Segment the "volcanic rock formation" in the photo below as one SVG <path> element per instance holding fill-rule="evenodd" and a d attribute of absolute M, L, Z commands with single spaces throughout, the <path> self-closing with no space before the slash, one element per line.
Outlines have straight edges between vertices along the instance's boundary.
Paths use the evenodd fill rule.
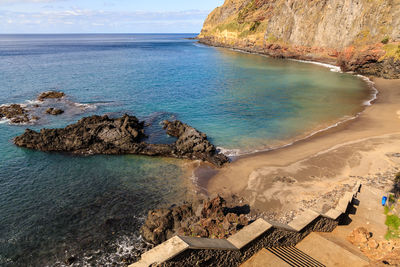
<path fill-rule="evenodd" d="M 43 129 L 39 132 L 27 129 L 24 134 L 15 138 L 14 142 L 17 146 L 44 151 L 56 151 L 87 155 L 94 154 L 133 154 L 155 156 L 162 156 L 207 161 L 217 166 L 221 166 L 225 163 L 229 161 L 226 156 L 217 152 L 215 146 L 208 141 L 206 135 L 192 127 L 179 121 L 164 121 L 164 127 L 169 135 L 179 138 L 174 144 L 149 144 L 143 141 L 146 137 L 144 133 L 144 122 L 140 122 L 135 116 L 125 115 L 119 118 L 110 118 L 106 115 L 102 116 L 93 116 L 84 118 L 73 124 L 61 129 Z"/>
<path fill-rule="evenodd" d="M 10 105 L 4 105 L 0 106 L 0 119 L 8 119 L 13 123 L 15 124 L 26 123 L 30 122 L 32 120 L 36 120 L 40 118 L 33 116 L 29 116 L 29 112 L 26 108 L 19 104 L 12 104 Z"/>
<path fill-rule="evenodd" d="M 219 196 L 211 200 L 204 200 L 202 205 L 196 207 L 195 203 L 184 204 L 179 206 L 174 206 L 170 208 L 162 208 L 149 211 L 148 216 L 145 223 L 140 230 L 143 238 L 148 242 L 155 245 L 159 244 L 167 240 L 176 234 L 187 236 L 195 236 L 207 238 L 226 238 L 250 223 L 245 214 L 249 212 L 249 206 L 233 207 L 228 207 L 227 202 L 223 198 Z M 196 214 L 195 210 L 200 210 L 200 214 Z"/>
<path fill-rule="evenodd" d="M 46 111 L 47 114 L 54 115 L 59 115 L 64 113 L 65 112 L 61 109 L 53 108 L 48 108 Z"/>
<path fill-rule="evenodd" d="M 37 99 L 40 101 L 43 101 L 47 99 L 59 99 L 65 96 L 65 93 L 58 91 L 49 91 L 47 92 L 43 92 L 39 95 Z"/>

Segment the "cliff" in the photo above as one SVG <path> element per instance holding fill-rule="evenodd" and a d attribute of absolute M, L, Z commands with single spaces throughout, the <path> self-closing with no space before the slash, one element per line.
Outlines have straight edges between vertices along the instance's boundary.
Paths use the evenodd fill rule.
<path fill-rule="evenodd" d="M 226 0 L 223 6 L 216 8 L 207 18 L 199 37 L 200 42 L 211 45 L 235 48 L 274 56 L 319 61 L 341 66 L 343 70 L 356 72 L 367 75 L 374 75 L 389 78 L 400 78 L 400 0 L 237 0 Z"/>

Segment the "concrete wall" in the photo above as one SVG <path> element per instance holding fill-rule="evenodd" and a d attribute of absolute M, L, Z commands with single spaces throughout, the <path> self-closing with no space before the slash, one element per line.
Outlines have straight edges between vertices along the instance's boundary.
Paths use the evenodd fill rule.
<path fill-rule="evenodd" d="M 340 199 L 336 208 L 330 210 L 324 214 L 320 214 L 311 210 L 307 210 L 287 225 L 276 224 L 270 223 L 262 219 L 257 220 L 226 240 L 176 236 L 163 243 L 142 255 L 141 260 L 131 265 L 130 267 L 141 267 L 154 265 L 167 266 L 238 266 L 260 250 L 267 247 L 288 246 L 294 246 L 311 232 L 332 232 L 345 216 L 349 206 L 357 196 L 361 186 L 358 182 L 352 192 L 348 192 Z"/>

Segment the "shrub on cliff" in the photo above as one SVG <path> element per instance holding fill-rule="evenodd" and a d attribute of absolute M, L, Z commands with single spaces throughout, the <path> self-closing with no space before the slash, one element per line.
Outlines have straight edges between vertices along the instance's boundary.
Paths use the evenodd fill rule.
<path fill-rule="evenodd" d="M 384 39 L 382 39 L 381 43 L 384 44 L 388 44 L 389 42 L 389 37 L 386 36 Z"/>
<path fill-rule="evenodd" d="M 400 172 L 398 173 L 397 173 L 394 180 L 393 191 L 396 197 L 398 198 L 400 194 Z"/>

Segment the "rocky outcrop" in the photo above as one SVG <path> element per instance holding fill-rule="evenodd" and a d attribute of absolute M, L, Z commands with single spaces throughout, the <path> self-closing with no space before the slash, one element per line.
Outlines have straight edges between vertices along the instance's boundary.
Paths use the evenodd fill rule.
<path fill-rule="evenodd" d="M 64 113 L 65 112 L 61 109 L 53 108 L 48 108 L 46 111 L 47 114 L 54 115 L 60 115 Z"/>
<path fill-rule="evenodd" d="M 389 79 L 394 78 L 400 78 L 400 52 L 399 55 L 399 60 L 393 57 L 389 57 L 383 60 L 380 59 L 385 57 L 385 52 L 380 49 L 376 49 L 375 47 L 368 47 L 361 50 L 357 50 L 350 48 L 345 50 L 338 58 L 337 64 L 340 66 L 343 71 L 359 73 L 365 75 L 373 75 Z M 399 46 L 399 52 L 400 50 L 400 44 Z"/>
<path fill-rule="evenodd" d="M 226 156 L 217 152 L 215 147 L 207 140 L 207 136 L 192 127 L 179 121 L 170 122 L 164 121 L 167 133 L 178 138 L 174 144 L 149 144 L 144 141 L 146 137 L 144 133 L 144 122 L 140 122 L 136 117 L 124 114 L 124 116 L 114 119 L 107 116 L 93 116 L 84 118 L 73 124 L 61 129 L 43 129 L 39 132 L 27 129 L 24 134 L 15 138 L 14 142 L 17 146 L 44 151 L 59 151 L 85 155 L 96 154 L 133 154 L 155 156 L 161 156 L 192 159 L 207 161 L 217 166 L 221 166 L 229 160 Z"/>
<path fill-rule="evenodd" d="M 142 227 L 140 231 L 143 238 L 148 242 L 155 245 L 159 244 L 167 240 L 172 237 L 175 233 L 175 231 L 185 224 L 190 224 L 190 218 L 194 217 L 194 213 L 193 208 L 191 204 L 184 204 L 186 205 L 176 206 L 169 209 L 164 208 L 160 209 L 152 210 L 148 212 L 148 216 L 145 223 Z"/>
<path fill-rule="evenodd" d="M 373 236 L 374 235 L 364 227 L 359 227 L 354 229 L 347 238 L 348 241 L 359 248 L 371 261 L 371 266 L 383 266 L 387 265 L 398 266 L 400 265 L 400 241 L 396 239 L 392 240 L 377 241 Z"/>
<path fill-rule="evenodd" d="M 47 99 L 59 99 L 64 97 L 65 95 L 65 93 L 58 91 L 46 91 L 48 92 L 43 92 L 39 95 L 37 99 L 40 101 L 43 101 Z"/>
<path fill-rule="evenodd" d="M 203 200 L 203 206 L 197 206 L 194 204 L 186 204 L 179 206 L 174 206 L 168 209 L 164 208 L 149 211 L 145 224 L 141 228 L 142 237 L 148 242 L 155 245 L 159 244 L 167 240 L 176 234 L 186 236 L 194 236 L 208 238 L 226 238 L 239 230 L 249 224 L 249 219 L 244 215 L 250 211 L 248 206 L 236 207 L 228 207 L 227 203 L 222 197 L 217 197 L 211 200 Z M 196 214 L 195 210 L 200 210 L 200 214 Z"/>
<path fill-rule="evenodd" d="M 11 123 L 15 124 L 28 123 L 32 121 L 38 120 L 39 118 L 35 116 L 31 116 L 26 108 L 19 104 L 13 104 L 9 105 L 4 105 L 0 106 L 0 119 L 6 119 L 10 120 Z"/>
<path fill-rule="evenodd" d="M 319 61 L 342 66 L 344 70 L 355 71 L 362 74 L 381 76 L 387 78 L 400 78 L 399 64 L 400 58 L 400 0 L 385 1 L 349 0 L 342 1 L 336 0 L 308 1 L 304 0 L 226 0 L 222 6 L 217 8 L 207 17 L 199 37 L 200 42 L 211 45 L 241 49 L 246 51 L 260 53 L 276 57 L 283 57 Z"/>
<path fill-rule="evenodd" d="M 217 153 L 215 146 L 210 143 L 207 139 L 207 135 L 203 133 L 190 126 L 179 121 L 176 120 L 171 122 L 167 121 L 164 121 L 164 127 L 168 135 L 178 138 L 175 144 L 174 153 L 179 157 L 193 159 L 199 159 L 213 163 L 215 165 L 220 166 L 229 160 L 227 158 L 224 154 Z"/>
<path fill-rule="evenodd" d="M 67 97 L 65 93 L 56 91 L 49 91 L 38 94 L 37 101 L 28 101 L 23 104 L 6 104 L 0 106 L 0 120 L 5 119 L 9 120 L 10 124 L 29 124 L 40 123 L 39 119 L 45 114 L 52 115 L 59 115 L 67 112 L 70 114 L 78 114 L 90 109 L 96 108 L 96 106 L 94 105 L 83 104 L 70 101 Z"/>

